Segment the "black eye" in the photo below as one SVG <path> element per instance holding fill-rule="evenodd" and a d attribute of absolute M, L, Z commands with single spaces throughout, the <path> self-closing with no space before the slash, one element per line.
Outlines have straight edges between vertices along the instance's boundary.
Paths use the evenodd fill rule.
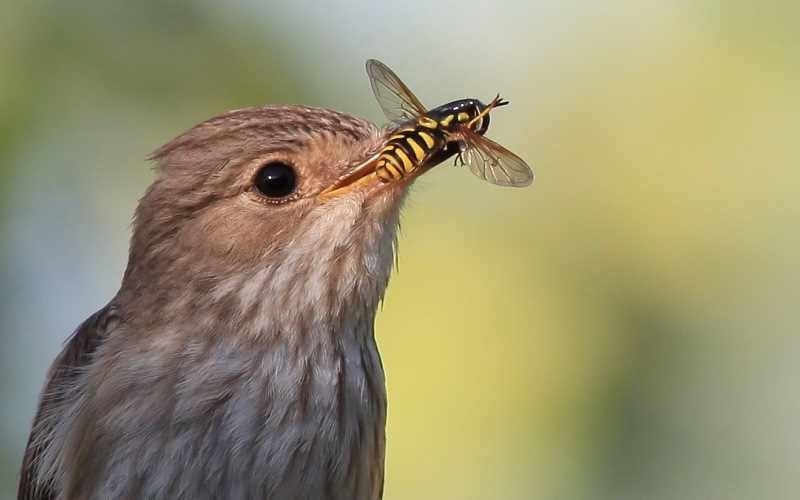
<path fill-rule="evenodd" d="M 287 163 L 279 162 L 274 162 L 264 165 L 257 173 L 253 182 L 256 189 L 265 196 L 271 198 L 280 198 L 285 197 L 292 193 L 296 186 L 296 175 L 293 167 Z"/>

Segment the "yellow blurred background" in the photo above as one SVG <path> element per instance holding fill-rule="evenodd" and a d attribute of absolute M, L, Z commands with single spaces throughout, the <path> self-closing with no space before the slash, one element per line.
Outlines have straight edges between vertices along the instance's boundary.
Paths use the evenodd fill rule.
<path fill-rule="evenodd" d="M 153 177 L 144 158 L 151 151 L 200 121 L 232 109 L 272 103 L 299 103 L 331 108 L 383 122 L 362 66 L 368 57 L 383 60 L 431 107 L 462 97 L 489 99 L 499 90 L 512 104 L 494 113 L 489 136 L 529 161 L 537 176 L 531 189 L 504 189 L 480 182 L 464 170 L 443 165 L 419 181 L 404 212 L 399 263 L 376 327 L 390 391 L 385 498 L 520 499 L 788 499 L 800 496 L 800 130 L 800 3 L 795 1 L 560 2 L 556 1 L 328 2 L 322 5 L 244 0 L 223 5 L 210 2 L 12 2 L 4 3 L 0 32 L 0 498 L 14 498 L 17 472 L 45 371 L 73 328 L 113 297 L 124 269 L 131 216 L 138 199 Z"/>

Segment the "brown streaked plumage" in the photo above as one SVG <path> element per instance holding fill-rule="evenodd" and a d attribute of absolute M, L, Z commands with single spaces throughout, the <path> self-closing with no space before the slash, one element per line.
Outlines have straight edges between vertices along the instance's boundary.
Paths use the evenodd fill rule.
<path fill-rule="evenodd" d="M 379 498 L 382 492 L 386 403 L 383 373 L 373 334 L 373 320 L 391 271 L 399 214 L 408 186 L 423 170 L 386 185 L 374 175 L 375 161 L 386 140 L 385 133 L 368 122 L 336 112 L 297 106 L 267 106 L 228 113 L 199 125 L 153 153 L 158 176 L 137 207 L 128 265 L 119 291 L 108 305 L 79 326 L 51 367 L 25 455 L 19 489 L 19 499 L 90 498 Z M 296 173 L 295 189 L 283 196 L 268 196 L 265 192 L 286 191 L 287 166 Z"/>

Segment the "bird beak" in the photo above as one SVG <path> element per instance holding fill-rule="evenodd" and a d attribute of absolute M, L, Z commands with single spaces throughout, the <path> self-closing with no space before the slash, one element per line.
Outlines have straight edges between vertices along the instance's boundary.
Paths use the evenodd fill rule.
<path fill-rule="evenodd" d="M 435 153 L 425 164 L 417 166 L 413 171 L 398 180 L 387 183 L 379 178 L 376 174 L 376 168 L 381 152 L 374 155 L 358 166 L 352 171 L 339 178 L 330 186 L 322 191 L 318 196 L 323 199 L 345 193 L 356 187 L 369 182 L 376 182 L 380 184 L 400 184 L 406 187 L 412 183 L 419 176 L 451 157 L 459 151 L 459 142 L 453 141 Z"/>
<path fill-rule="evenodd" d="M 319 195 L 320 198 L 326 198 L 344 193 L 373 179 L 381 182 L 375 173 L 378 158 L 381 154 L 379 153 L 370 158 L 350 172 L 339 178 L 330 186 L 322 191 Z"/>

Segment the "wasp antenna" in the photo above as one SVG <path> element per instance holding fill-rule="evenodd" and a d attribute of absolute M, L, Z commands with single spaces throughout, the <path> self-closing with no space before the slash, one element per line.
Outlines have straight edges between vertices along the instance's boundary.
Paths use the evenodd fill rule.
<path fill-rule="evenodd" d="M 497 94 L 490 104 L 489 107 L 493 108 L 498 106 L 502 106 L 508 104 L 508 101 L 506 101 L 499 95 L 501 94 Z"/>

